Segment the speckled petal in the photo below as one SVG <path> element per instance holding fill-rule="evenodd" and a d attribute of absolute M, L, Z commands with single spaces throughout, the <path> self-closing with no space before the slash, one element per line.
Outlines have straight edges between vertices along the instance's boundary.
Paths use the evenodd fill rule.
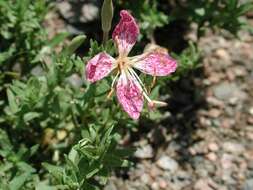
<path fill-rule="evenodd" d="M 137 57 L 132 60 L 135 60 L 133 66 L 135 68 L 143 72 L 144 73 L 155 76 L 166 76 L 172 73 L 176 70 L 177 66 L 177 62 L 166 53 L 156 52 L 152 52 L 150 53 L 141 55 L 139 56 L 135 56 Z"/>
<path fill-rule="evenodd" d="M 120 77 L 117 84 L 116 91 L 118 100 L 120 103 L 122 107 L 128 114 L 132 119 L 138 119 L 143 108 L 143 96 L 141 88 L 138 82 L 133 78 L 123 73 Z"/>
<path fill-rule="evenodd" d="M 125 56 L 127 56 L 130 51 L 134 45 L 136 41 L 139 34 L 139 28 L 135 20 L 128 11 L 124 10 L 123 9 L 120 13 L 121 18 L 120 21 L 115 28 L 113 32 L 112 37 L 115 42 L 118 49 L 120 55 Z"/>
<path fill-rule="evenodd" d="M 115 67 L 115 59 L 113 58 L 109 55 L 103 52 L 101 52 L 88 61 L 87 65 L 86 66 L 86 79 L 91 82 L 94 82 L 99 80 L 107 76 Z"/>

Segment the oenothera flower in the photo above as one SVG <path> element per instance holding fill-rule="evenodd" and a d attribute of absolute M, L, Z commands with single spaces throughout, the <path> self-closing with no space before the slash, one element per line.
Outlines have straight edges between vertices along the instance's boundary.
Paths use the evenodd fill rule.
<path fill-rule="evenodd" d="M 131 118 L 138 119 L 144 103 L 144 97 L 148 101 L 148 105 L 153 108 L 155 104 L 164 104 L 161 102 L 152 100 L 148 97 L 148 93 L 145 87 L 133 68 L 137 69 L 144 73 L 154 76 L 166 76 L 175 71 L 177 66 L 176 61 L 171 58 L 165 51 L 157 51 L 147 52 L 137 56 L 131 57 L 127 57 L 130 51 L 136 42 L 139 32 L 139 28 L 134 18 L 125 9 L 120 12 L 121 17 L 120 21 L 114 30 L 112 36 L 118 51 L 119 56 L 115 59 L 106 53 L 102 52 L 96 55 L 88 61 L 86 68 L 86 77 L 88 81 L 95 82 L 107 76 L 113 70 L 117 70 L 117 73 L 112 83 L 112 88 L 113 90 L 116 83 L 116 90 L 117 98 L 123 108 Z"/>

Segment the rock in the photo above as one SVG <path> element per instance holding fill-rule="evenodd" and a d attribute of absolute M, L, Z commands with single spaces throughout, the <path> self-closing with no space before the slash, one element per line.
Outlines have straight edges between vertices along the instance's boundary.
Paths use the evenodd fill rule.
<path fill-rule="evenodd" d="M 216 98 L 212 96 L 208 97 L 207 97 L 206 101 L 213 106 L 222 107 L 220 108 L 224 107 L 224 103 Z"/>
<path fill-rule="evenodd" d="M 227 100 L 232 97 L 234 96 L 235 92 L 239 90 L 235 83 L 232 83 L 224 82 L 214 86 L 213 90 L 215 97 L 221 100 Z"/>
<path fill-rule="evenodd" d="M 158 145 L 165 141 L 166 129 L 162 127 L 157 127 L 153 129 L 147 134 L 149 135 L 147 135 L 150 140 L 151 143 L 157 145 Z"/>
<path fill-rule="evenodd" d="M 209 173 L 206 169 L 206 167 L 205 169 L 202 163 L 199 167 L 198 165 L 197 168 L 195 170 L 196 174 L 201 177 L 208 177 Z"/>
<path fill-rule="evenodd" d="M 71 5 L 70 3 L 66 1 L 61 1 L 63 2 L 60 2 L 56 4 L 58 9 L 59 9 L 59 10 L 61 14 L 65 19 L 69 19 L 74 16 L 74 12 L 72 11 L 71 10 Z"/>
<path fill-rule="evenodd" d="M 200 117 L 199 121 L 202 127 L 206 127 L 211 126 L 212 123 L 211 123 L 210 119 L 208 119 L 204 117 Z"/>
<path fill-rule="evenodd" d="M 83 81 L 79 76 L 78 74 L 73 74 L 67 78 L 66 79 L 66 80 L 71 86 L 75 88 L 79 88 L 83 85 Z"/>
<path fill-rule="evenodd" d="M 238 97 L 231 97 L 229 100 L 229 104 L 233 106 L 237 104 L 239 100 Z"/>
<path fill-rule="evenodd" d="M 147 173 L 143 173 L 140 177 L 142 183 L 143 182 L 145 184 L 149 184 L 151 180 L 151 178 Z"/>
<path fill-rule="evenodd" d="M 219 75 L 215 73 L 212 73 L 214 74 L 210 74 L 212 75 L 208 77 L 209 85 L 210 83 L 215 84 L 219 82 L 220 82 L 222 75 Z M 208 86 L 208 83 L 207 84 Z"/>
<path fill-rule="evenodd" d="M 153 165 L 152 166 L 150 170 L 150 173 L 149 173 L 151 177 L 155 178 L 160 175 L 162 175 L 163 171 L 158 168 L 157 166 Z"/>
<path fill-rule="evenodd" d="M 225 142 L 223 145 L 224 152 L 225 151 L 231 153 L 237 154 L 241 154 L 245 151 L 245 147 L 241 144 L 233 142 Z"/>
<path fill-rule="evenodd" d="M 163 189 L 167 189 L 168 184 L 167 183 L 165 180 L 160 180 L 159 183 L 160 188 Z"/>
<path fill-rule="evenodd" d="M 134 155 L 136 157 L 142 159 L 146 159 L 153 158 L 154 154 L 153 156 L 153 148 L 149 145 L 145 145 L 145 146 L 137 148 L 137 150 Z"/>
<path fill-rule="evenodd" d="M 207 145 L 205 141 L 201 141 L 199 142 L 194 144 L 193 146 L 189 148 L 189 152 L 192 153 L 194 154 L 192 155 L 197 154 L 208 153 L 208 149 Z"/>
<path fill-rule="evenodd" d="M 224 169 L 222 173 L 221 179 L 223 180 L 225 184 L 230 185 L 228 184 L 235 185 L 236 185 L 236 181 L 233 177 L 232 175 L 232 171 L 229 169 Z"/>
<path fill-rule="evenodd" d="M 253 108 L 252 106 L 249 110 L 250 115 L 252 115 L 253 117 Z"/>
<path fill-rule="evenodd" d="M 234 72 L 228 69 L 226 72 L 226 75 L 229 81 L 231 81 L 235 80 L 236 77 Z"/>
<path fill-rule="evenodd" d="M 217 155 L 215 153 L 211 152 L 212 153 L 208 153 L 206 156 L 208 160 L 213 161 L 213 162 L 217 160 Z"/>
<path fill-rule="evenodd" d="M 72 2 L 64 0 L 63 1 L 57 2 L 56 5 L 61 15 L 69 22 L 73 24 L 74 23 L 85 23 L 96 20 L 98 18 L 99 14 L 99 4 L 97 1 L 89 2 L 81 2 L 75 1 L 77 2 L 72 1 Z"/>
<path fill-rule="evenodd" d="M 234 67 L 234 72 L 236 76 L 241 77 L 245 76 L 247 73 L 247 71 L 245 67 L 241 66 L 236 66 L 238 67 Z"/>
<path fill-rule="evenodd" d="M 221 160 L 221 165 L 224 170 L 231 169 L 233 166 L 233 161 L 234 157 L 232 155 L 228 154 L 227 155 L 226 153 L 222 155 Z"/>
<path fill-rule="evenodd" d="M 228 118 L 223 118 L 221 122 L 221 127 L 226 128 L 232 128 L 235 124 L 235 120 Z"/>
<path fill-rule="evenodd" d="M 159 183 L 157 182 L 153 182 L 151 185 L 151 189 L 154 190 L 159 190 Z"/>
<path fill-rule="evenodd" d="M 253 188 L 253 178 L 247 180 L 246 181 L 243 187 L 243 190 L 252 190 Z"/>
<path fill-rule="evenodd" d="M 110 182 L 105 186 L 104 190 L 117 190 L 117 188 L 113 182 L 112 181 L 108 181 Z"/>
<path fill-rule="evenodd" d="M 204 179 L 200 179 L 195 183 L 194 188 L 194 190 L 210 190 L 217 189 L 218 185 L 215 183 L 210 179 L 202 178 Z"/>
<path fill-rule="evenodd" d="M 209 116 L 213 118 L 216 118 L 220 116 L 221 115 L 221 111 L 219 109 L 213 108 L 210 110 L 209 109 L 208 116 Z"/>
<path fill-rule="evenodd" d="M 219 150 L 219 145 L 218 147 L 217 143 L 213 142 L 211 143 L 209 143 L 208 146 L 209 150 L 215 152 Z"/>
<path fill-rule="evenodd" d="M 247 120 L 248 124 L 253 124 L 253 117 L 249 117 Z"/>
<path fill-rule="evenodd" d="M 226 50 L 222 48 L 218 49 L 217 49 L 215 53 L 216 56 L 220 59 L 227 65 L 229 65 L 231 62 L 231 58 L 227 50 Z"/>
<path fill-rule="evenodd" d="M 98 6 L 95 5 L 91 3 L 88 3 L 83 5 L 81 10 L 82 14 L 80 18 L 80 21 L 84 23 L 91 21 L 92 21 L 98 18 L 99 13 L 99 9 Z"/>
<path fill-rule="evenodd" d="M 173 173 L 178 169 L 178 163 L 173 159 L 167 156 L 163 156 L 157 161 L 157 165 L 162 169 L 167 170 Z"/>

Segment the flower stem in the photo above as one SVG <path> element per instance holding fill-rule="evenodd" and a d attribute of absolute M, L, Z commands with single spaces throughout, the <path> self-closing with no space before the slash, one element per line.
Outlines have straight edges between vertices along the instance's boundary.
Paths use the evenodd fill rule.
<path fill-rule="evenodd" d="M 105 45 L 108 40 L 109 32 L 107 31 L 103 31 L 103 43 L 104 47 Z"/>

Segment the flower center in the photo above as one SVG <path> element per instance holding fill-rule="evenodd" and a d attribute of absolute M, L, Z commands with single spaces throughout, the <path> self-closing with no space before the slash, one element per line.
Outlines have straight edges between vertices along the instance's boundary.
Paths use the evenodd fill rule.
<path fill-rule="evenodd" d="M 117 60 L 118 69 L 121 71 L 126 70 L 127 69 L 129 65 L 129 61 L 127 57 L 119 57 Z"/>

